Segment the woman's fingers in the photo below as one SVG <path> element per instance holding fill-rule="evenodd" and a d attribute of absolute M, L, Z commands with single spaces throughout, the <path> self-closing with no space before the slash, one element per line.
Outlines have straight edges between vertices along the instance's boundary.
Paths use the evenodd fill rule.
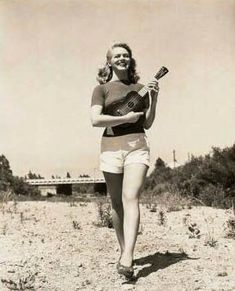
<path fill-rule="evenodd" d="M 144 113 L 145 112 L 132 112 L 137 116 L 142 116 Z"/>
<path fill-rule="evenodd" d="M 135 123 L 140 117 L 141 116 L 145 113 L 141 112 L 134 112 L 132 111 L 128 113 L 125 117 L 126 118 L 126 122 L 131 123 Z"/>
<path fill-rule="evenodd" d="M 149 90 L 150 91 L 158 92 L 159 90 L 158 82 L 156 81 L 152 81 L 148 83 L 147 87 Z"/>
<path fill-rule="evenodd" d="M 152 87 L 151 89 L 150 87 L 150 91 L 158 92 L 159 90 L 159 88 Z"/>

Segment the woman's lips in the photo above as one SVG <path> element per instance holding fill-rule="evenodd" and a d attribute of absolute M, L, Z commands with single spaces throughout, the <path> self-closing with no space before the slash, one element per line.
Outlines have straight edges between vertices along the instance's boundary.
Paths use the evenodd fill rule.
<path fill-rule="evenodd" d="M 120 62 L 118 63 L 117 64 L 117 65 L 126 66 L 128 64 L 124 62 Z"/>

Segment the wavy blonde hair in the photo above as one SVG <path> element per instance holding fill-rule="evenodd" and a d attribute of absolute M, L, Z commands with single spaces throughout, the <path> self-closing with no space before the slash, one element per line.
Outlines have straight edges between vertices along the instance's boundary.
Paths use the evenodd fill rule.
<path fill-rule="evenodd" d="M 97 81 L 101 84 L 104 84 L 108 82 L 112 79 L 113 73 L 112 67 L 110 66 L 109 62 L 112 56 L 112 49 L 118 47 L 119 47 L 123 48 L 127 50 L 130 56 L 130 64 L 128 72 L 129 81 L 132 83 L 137 83 L 137 82 L 139 79 L 139 77 L 136 71 L 136 62 L 134 58 L 132 56 L 132 51 L 129 46 L 125 43 L 116 43 L 111 46 L 111 48 L 107 51 L 106 58 L 106 62 L 104 66 L 98 69 Z"/>

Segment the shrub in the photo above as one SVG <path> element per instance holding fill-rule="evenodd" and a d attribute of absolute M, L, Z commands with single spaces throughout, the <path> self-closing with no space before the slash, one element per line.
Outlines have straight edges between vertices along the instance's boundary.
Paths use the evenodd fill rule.
<path fill-rule="evenodd" d="M 98 210 L 98 222 L 93 224 L 97 225 L 95 226 L 104 227 L 113 228 L 112 218 L 111 213 L 111 204 L 107 202 L 103 202 L 102 200 L 97 202 L 96 202 Z"/>
<path fill-rule="evenodd" d="M 171 187 L 175 189 L 173 192 L 178 192 L 179 195 L 185 197 L 192 197 L 191 201 L 200 201 L 200 204 L 216 207 L 227 208 L 231 207 L 231 202 L 235 195 L 235 143 L 233 146 L 222 149 L 214 147 L 212 149 L 212 153 L 204 156 L 192 157 L 188 162 L 181 166 L 171 169 L 166 166 L 165 162 L 158 158 L 155 165 L 155 168 L 147 179 L 143 190 L 147 193 L 151 191 L 153 196 L 167 192 L 172 193 Z"/>
<path fill-rule="evenodd" d="M 216 247 L 218 245 L 218 241 L 215 239 L 213 235 L 209 234 L 206 236 L 205 242 L 204 240 L 204 244 L 205 246 Z"/>
<path fill-rule="evenodd" d="M 31 185 L 27 184 L 23 178 L 19 177 L 14 177 L 12 181 L 12 186 L 13 192 L 17 195 L 23 195 L 34 196 L 38 196 L 40 195 L 40 191 L 36 188 Z"/>
<path fill-rule="evenodd" d="M 167 221 L 167 217 L 165 211 L 161 209 L 158 211 L 158 224 L 161 226 L 165 226 Z"/>
<path fill-rule="evenodd" d="M 190 214 L 186 214 L 183 218 L 183 224 L 187 227 L 187 231 L 189 236 L 189 238 L 195 238 L 199 239 L 201 237 L 201 233 L 199 228 L 196 223 L 192 221 L 191 216 Z"/>
<path fill-rule="evenodd" d="M 156 196 L 156 202 L 157 204 L 165 207 L 168 212 L 173 211 L 178 211 L 182 209 L 190 207 L 191 203 L 191 200 L 186 197 L 182 197 L 179 192 L 166 192 Z"/>
<path fill-rule="evenodd" d="M 226 236 L 227 238 L 231 238 L 235 239 L 235 217 L 230 217 L 226 222 L 225 230 L 226 232 Z"/>

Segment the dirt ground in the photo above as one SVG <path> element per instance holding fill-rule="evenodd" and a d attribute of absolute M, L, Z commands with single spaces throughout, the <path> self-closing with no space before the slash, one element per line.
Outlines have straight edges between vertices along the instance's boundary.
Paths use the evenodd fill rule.
<path fill-rule="evenodd" d="M 118 246 L 114 230 L 106 227 L 96 227 L 98 213 L 96 203 L 90 203 L 44 202 L 8 202 L 0 211 L 0 290 L 32 290 L 55 291 L 95 290 L 100 291 L 112 290 L 169 291 L 191 291 L 195 290 L 218 291 L 235 291 L 235 239 L 226 238 L 226 222 L 233 212 L 229 210 L 220 210 L 207 207 L 196 207 L 175 212 L 166 212 L 158 210 L 152 213 L 145 205 L 141 205 L 141 225 L 136 247 L 135 258 L 135 280 L 129 281 L 117 274 L 116 265 L 119 255 Z"/>

